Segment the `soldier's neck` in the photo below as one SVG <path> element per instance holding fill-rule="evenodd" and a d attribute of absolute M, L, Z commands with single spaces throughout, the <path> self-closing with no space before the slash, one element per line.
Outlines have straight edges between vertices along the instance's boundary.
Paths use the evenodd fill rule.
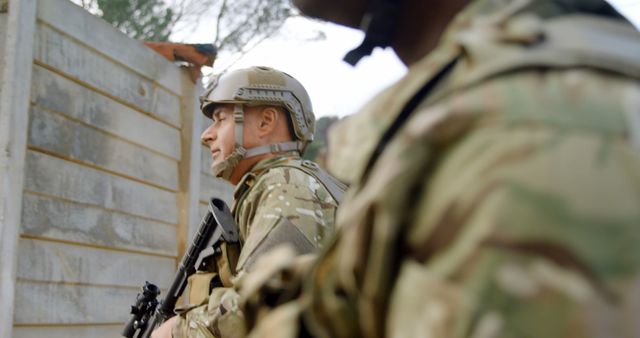
<path fill-rule="evenodd" d="M 245 174 L 250 171 L 252 167 L 256 165 L 259 162 L 265 159 L 275 156 L 275 155 L 271 153 L 259 155 L 248 158 L 242 159 L 234 169 L 229 179 L 229 182 L 234 185 L 237 185 Z"/>
<path fill-rule="evenodd" d="M 399 18 L 397 27 L 393 41 L 392 46 L 398 56 L 406 66 L 410 66 L 423 58 L 437 46 L 442 35 L 457 13 L 465 7 L 469 2 L 469 0 L 437 0 L 433 1 L 406 1 Z"/>

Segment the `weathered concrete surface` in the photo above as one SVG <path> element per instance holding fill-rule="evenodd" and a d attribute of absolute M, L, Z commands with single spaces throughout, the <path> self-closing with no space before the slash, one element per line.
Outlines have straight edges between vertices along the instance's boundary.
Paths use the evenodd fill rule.
<path fill-rule="evenodd" d="M 81 203 L 39 195 L 27 192 L 24 197 L 22 231 L 24 236 L 69 242 L 91 246 L 109 247 L 115 250 L 130 250 L 168 256 L 178 255 L 175 241 L 177 230 L 176 226 L 152 220 Z"/>
<path fill-rule="evenodd" d="M 6 34 L 7 26 L 8 14 L 0 11 L 0 77 L 1 79 L 4 67 L 4 61 L 6 52 L 5 51 L 5 46 Z M 2 94 L 2 86 L 0 83 L 0 97 Z M 0 0 L 1 4 L 2 0 Z"/>
<path fill-rule="evenodd" d="M 90 168 L 49 155 L 30 150 L 27 154 L 25 173 L 26 177 L 25 186 L 26 191 L 36 192 L 61 199 L 90 205 L 102 208 L 171 224 L 177 224 L 177 194 L 138 182 L 132 181 L 117 175 L 106 173 L 96 169 Z"/>
<path fill-rule="evenodd" d="M 24 167 L 28 122 L 29 95 L 30 91 L 33 48 L 33 39 L 35 26 L 36 0 L 13 0 L 6 2 L 12 10 L 7 14 L 1 14 L 3 23 L 1 56 L 0 85 L 1 90 L 0 95 L 0 277 L 0 337 L 12 337 L 16 283 L 18 240 L 20 226 L 24 175 Z"/>
<path fill-rule="evenodd" d="M 39 338 L 43 337 L 52 338 L 68 338 L 72 337 L 83 338 L 113 338 L 118 336 L 118 334 L 122 329 L 122 324 L 120 323 L 97 326 L 49 326 L 23 327 L 19 326 L 14 329 L 14 338 Z"/>
<path fill-rule="evenodd" d="M 18 279 L 36 282 L 118 286 L 136 289 L 146 280 L 167 284 L 174 277 L 174 257 L 160 257 L 126 252 L 53 242 L 45 240 L 24 239 L 20 240 L 18 263 L 21 266 L 30 266 L 32 269 L 21 269 L 18 273 Z"/>
<path fill-rule="evenodd" d="M 14 323 L 21 326 L 47 324 L 51 323 L 72 325 L 83 324 L 108 323 L 125 323 L 129 316 L 128 308 L 122 304 L 130 304 L 134 301 L 138 290 L 131 288 L 127 289 L 110 287 L 59 283 L 48 283 L 23 281 L 16 286 L 16 302 Z M 117 332 L 113 332 L 115 338 Z"/>
<path fill-rule="evenodd" d="M 36 45 L 34 56 L 37 63 L 54 68 L 58 71 L 87 85 L 92 89 L 102 92 L 150 115 L 177 128 L 180 128 L 180 101 L 178 96 L 164 88 L 157 85 L 156 82 L 132 71 L 127 67 L 103 56 L 72 39 L 67 35 L 48 26 L 40 24 L 37 28 Z M 153 52 L 143 45 L 137 47 L 148 54 Z M 97 36 L 101 32 L 95 32 Z"/>
<path fill-rule="evenodd" d="M 183 84 L 180 80 L 183 75 L 183 71 L 176 67 L 159 54 L 151 52 L 140 41 L 129 38 L 103 20 L 83 11 L 70 1 L 50 0 L 40 0 L 38 6 L 38 18 L 56 30 L 65 34 L 81 44 L 99 52 L 117 63 L 124 65 L 136 73 L 175 94 L 181 95 L 193 87 L 192 83 Z"/>
<path fill-rule="evenodd" d="M 203 201 L 214 195 L 230 200 L 232 187 L 212 177 L 209 170 L 211 160 L 198 140 L 206 122 L 199 113 L 197 96 L 201 90 L 191 82 L 186 73 L 137 41 L 129 38 L 67 0 L 10 0 L 11 13 L 0 13 L 0 85 L 0 102 L 0 286 L 0 337 L 98 337 L 116 337 L 128 316 L 127 311 L 145 279 L 164 287 L 170 283 L 177 263 L 201 217 Z M 4 34 L 11 26 L 10 15 L 17 24 L 11 34 Z M 9 73 L 4 63 L 11 65 Z"/>
<path fill-rule="evenodd" d="M 148 115 L 135 110 L 113 99 L 107 97 L 67 78 L 62 77 L 50 70 L 36 65 L 33 72 L 31 102 L 39 107 L 61 114 L 86 125 L 156 152 L 163 155 L 179 161 L 181 157 L 180 148 L 180 131 Z M 144 132 L 140 132 L 141 126 L 144 126 Z"/>

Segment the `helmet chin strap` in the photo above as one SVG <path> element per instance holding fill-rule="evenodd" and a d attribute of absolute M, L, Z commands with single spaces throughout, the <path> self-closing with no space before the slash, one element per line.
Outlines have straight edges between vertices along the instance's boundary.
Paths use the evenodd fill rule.
<path fill-rule="evenodd" d="M 229 180 L 235 168 L 239 163 L 243 159 L 269 153 L 277 153 L 293 151 L 297 151 L 301 153 L 305 146 L 305 142 L 295 141 L 276 143 L 247 149 L 243 146 L 244 120 L 244 112 L 242 104 L 235 104 L 233 114 L 235 125 L 235 144 L 234 151 L 220 163 L 212 166 L 213 174 L 218 177 Z"/>

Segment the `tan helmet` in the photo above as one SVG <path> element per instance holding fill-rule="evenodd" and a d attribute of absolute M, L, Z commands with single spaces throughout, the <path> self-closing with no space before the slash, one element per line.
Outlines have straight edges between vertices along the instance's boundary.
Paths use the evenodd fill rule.
<path fill-rule="evenodd" d="M 218 78 L 217 82 L 210 86 L 201 99 L 201 110 L 207 117 L 211 118 L 211 114 L 216 103 L 234 103 L 258 105 L 272 105 L 284 107 L 289 114 L 293 127 L 296 139 L 305 142 L 312 142 L 315 129 L 315 118 L 309 96 L 302 84 L 287 73 L 272 68 L 261 66 L 250 67 L 250 68 L 235 70 Z"/>
<path fill-rule="evenodd" d="M 236 70 L 216 77 L 200 99 L 201 109 L 204 115 L 210 118 L 217 104 L 235 104 L 234 111 L 234 119 L 236 123 L 235 142 L 235 149 L 233 154 L 221 164 L 219 168 L 213 168 L 217 175 L 227 179 L 233 169 L 242 158 L 246 158 L 270 152 L 275 153 L 296 150 L 302 154 L 309 143 L 313 141 L 315 129 L 315 118 L 309 96 L 305 89 L 295 78 L 281 71 L 267 67 L 260 66 Z M 296 141 L 273 144 L 249 149 L 245 149 L 243 145 L 243 130 L 244 112 L 243 105 L 270 105 L 283 107 L 287 111 L 293 130 Z"/>

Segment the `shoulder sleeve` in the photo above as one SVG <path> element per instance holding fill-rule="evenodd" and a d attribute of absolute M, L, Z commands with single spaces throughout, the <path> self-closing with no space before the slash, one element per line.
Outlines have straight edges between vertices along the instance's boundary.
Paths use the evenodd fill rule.
<path fill-rule="evenodd" d="M 279 167 L 271 169 L 260 177 L 239 209 L 238 219 L 242 222 L 239 226 L 246 227 L 244 243 L 238 264 L 238 270 L 249 267 L 258 256 L 276 246 L 285 243 L 292 244 L 299 254 L 310 253 L 322 245 L 323 241 L 333 233 L 335 214 L 337 204 L 323 186 L 313 177 L 296 168 L 286 167 Z"/>

